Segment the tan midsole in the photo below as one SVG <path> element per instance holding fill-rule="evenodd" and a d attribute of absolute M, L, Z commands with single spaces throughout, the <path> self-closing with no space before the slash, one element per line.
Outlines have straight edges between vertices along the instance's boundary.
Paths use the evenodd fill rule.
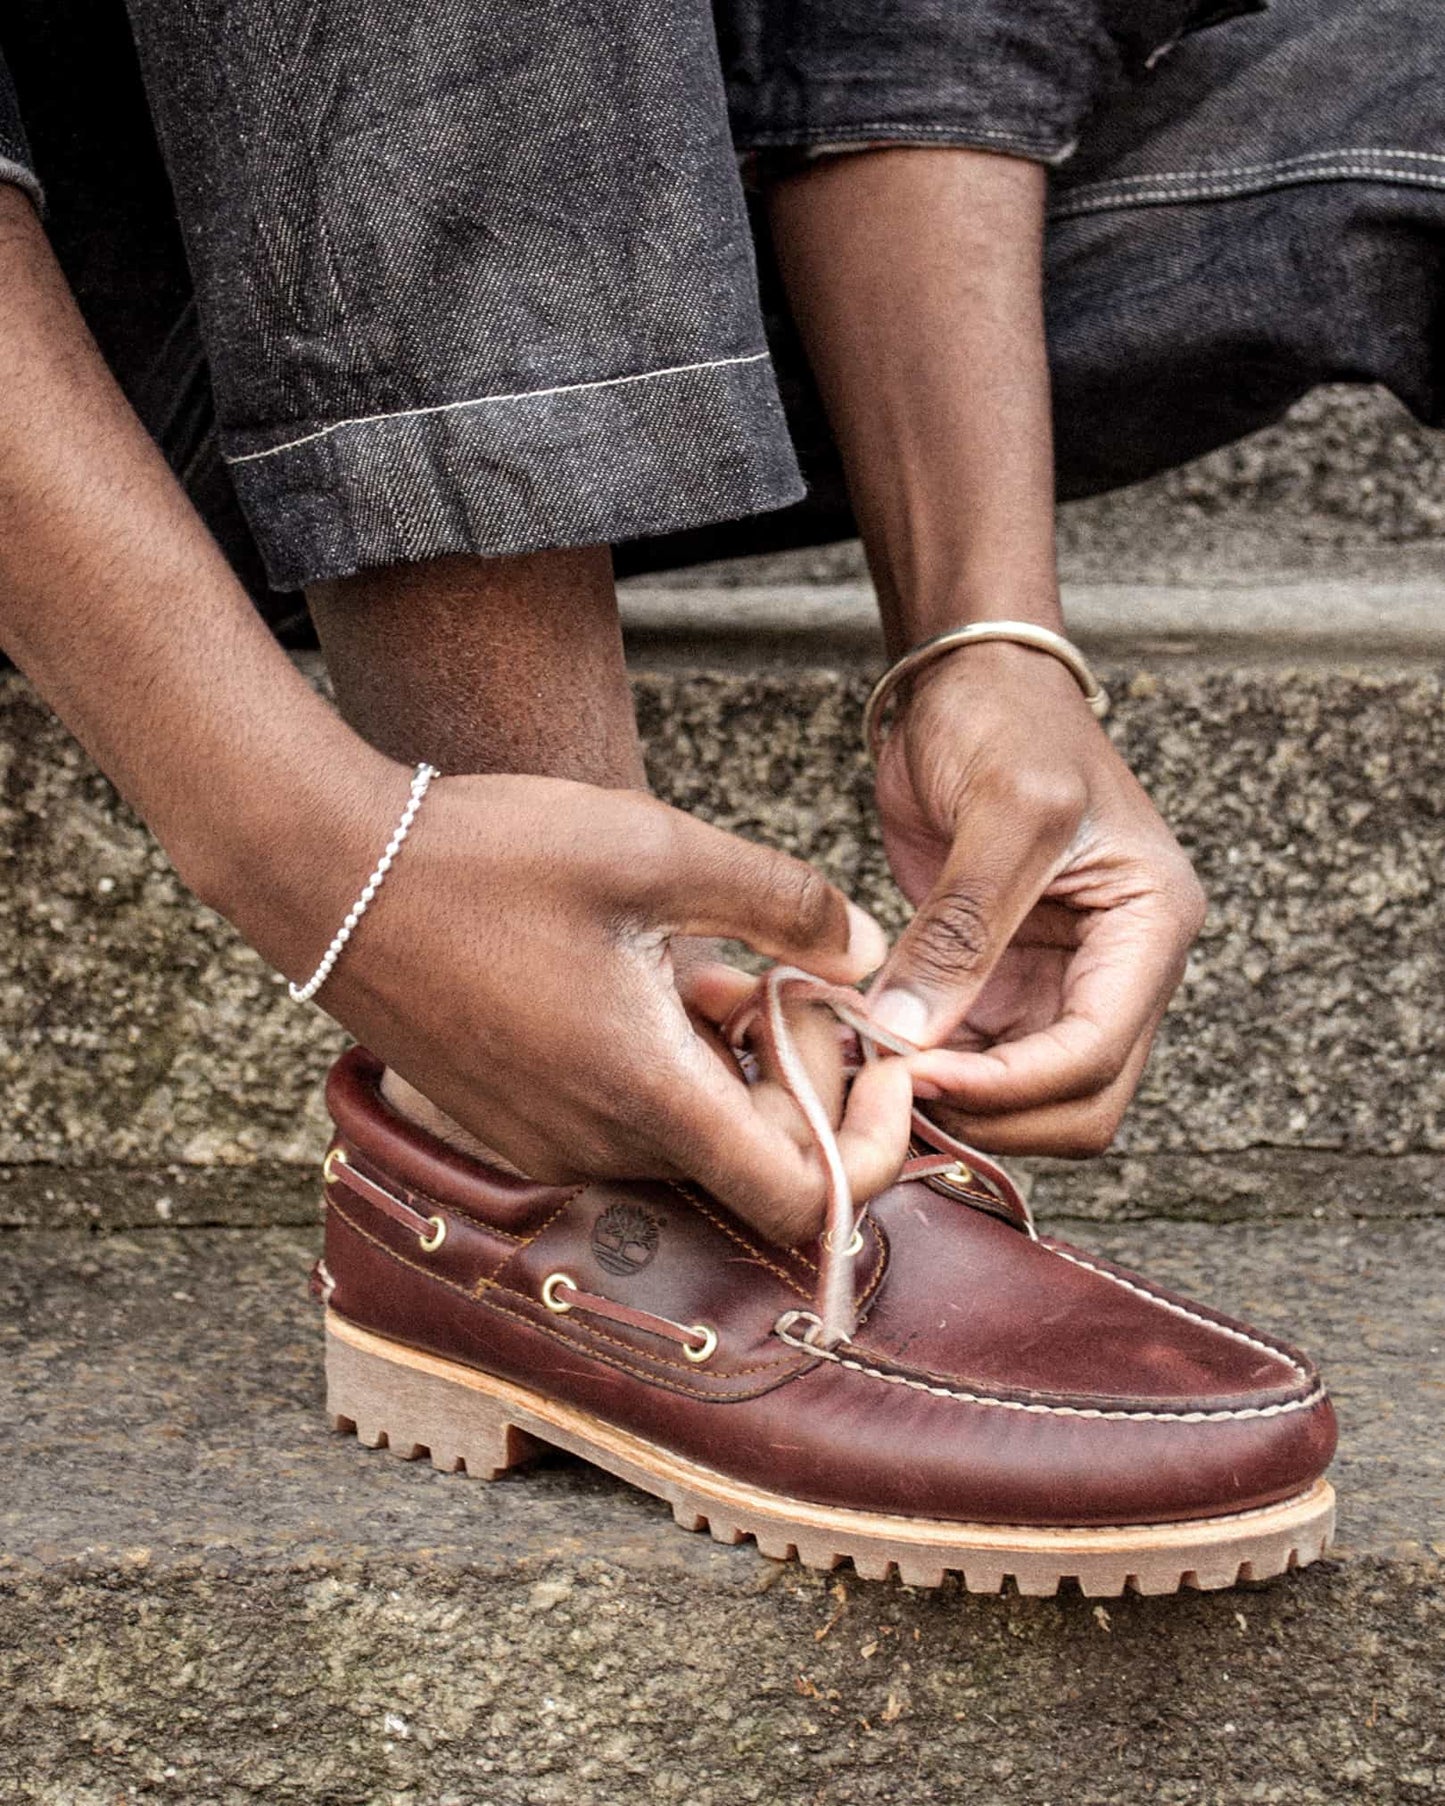
<path fill-rule="evenodd" d="M 906 1543 L 920 1550 L 1061 1556 L 1187 1552 L 1300 1534 L 1333 1517 L 1334 1490 L 1323 1478 L 1295 1498 L 1242 1513 L 1169 1523 L 1074 1528 L 992 1524 L 872 1513 L 809 1503 L 741 1482 L 653 1444 L 581 1410 L 486 1373 L 412 1349 L 362 1329 L 333 1312 L 327 1312 L 327 1334 L 365 1354 L 466 1389 L 493 1401 L 510 1423 L 665 1498 L 680 1489 L 690 1497 L 701 1496 L 750 1521 L 762 1520 L 791 1531 L 815 1531 L 825 1537 Z"/>

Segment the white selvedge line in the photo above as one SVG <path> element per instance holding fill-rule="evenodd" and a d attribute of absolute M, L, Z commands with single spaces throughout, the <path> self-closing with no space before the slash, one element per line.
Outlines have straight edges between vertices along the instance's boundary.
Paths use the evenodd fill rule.
<path fill-rule="evenodd" d="M 675 376 L 751 364 L 768 360 L 770 353 L 765 350 L 751 354 L 670 367 L 608 379 L 561 385 L 530 391 L 493 394 L 425 407 L 343 419 L 283 443 L 258 451 L 226 457 L 225 462 L 232 466 L 268 458 L 327 437 L 345 428 L 440 415 L 470 408 L 511 403 L 638 384 Z"/>
<path fill-rule="evenodd" d="M 1313 165 L 1352 162 L 1402 162 L 1438 165 L 1445 169 L 1445 153 L 1371 147 L 1338 147 L 1260 163 L 1240 165 L 1223 164 L 1215 168 L 1159 172 L 1113 178 L 1096 184 L 1082 184 L 1078 192 L 1125 190 L 1131 188 L 1210 182 L 1284 173 Z"/>

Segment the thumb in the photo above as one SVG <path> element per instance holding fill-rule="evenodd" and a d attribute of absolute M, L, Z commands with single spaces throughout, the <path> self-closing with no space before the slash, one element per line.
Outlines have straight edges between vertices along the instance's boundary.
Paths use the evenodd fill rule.
<path fill-rule="evenodd" d="M 678 812 L 676 845 L 654 902 L 674 933 L 732 937 L 768 956 L 837 982 L 855 983 L 877 969 L 887 955 L 888 941 L 880 925 L 806 862 L 723 831 Z"/>
<path fill-rule="evenodd" d="M 936 1046 L 963 1020 L 1002 954 L 1052 878 L 1072 835 L 1050 833 L 1000 834 L 995 813 L 990 809 L 991 822 L 982 821 L 978 810 L 968 811 L 957 825 L 952 849 L 936 884 L 917 911 L 869 994 L 869 1014 L 882 1026 L 920 1047 Z"/>

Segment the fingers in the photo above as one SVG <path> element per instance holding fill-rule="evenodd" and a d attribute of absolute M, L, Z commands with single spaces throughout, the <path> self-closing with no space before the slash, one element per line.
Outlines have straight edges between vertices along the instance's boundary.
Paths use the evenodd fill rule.
<path fill-rule="evenodd" d="M 678 936 L 672 943 L 676 987 L 685 1006 L 695 1018 L 720 1031 L 739 1006 L 756 990 L 757 980 L 752 975 L 726 962 L 711 951 L 715 943 L 686 940 Z"/>
<path fill-rule="evenodd" d="M 830 1009 L 795 1000 L 784 1003 L 783 1012 L 794 1050 L 830 1122 L 836 1127 L 843 1113 L 845 1085 L 844 1054 L 845 1031 Z M 754 1046 L 763 1076 L 750 1092 L 755 1107 L 770 1121 L 787 1130 L 804 1150 L 814 1145 L 804 1117 L 784 1081 L 784 1074 L 769 1060 L 767 1042 L 760 1037 Z"/>
<path fill-rule="evenodd" d="M 1090 1096 L 1006 1113 L 978 1114 L 967 1108 L 939 1105 L 929 1110 L 949 1132 L 987 1152 L 1003 1155 L 1044 1155 L 1081 1159 L 1107 1153 L 1135 1092 L 1152 1046 L 1154 1028 L 1140 1038 L 1114 1082 Z"/>
<path fill-rule="evenodd" d="M 1009 806 L 980 784 L 970 795 L 955 825 L 951 851 L 939 878 L 898 943 L 870 995 L 870 1009 L 880 1023 L 919 1046 L 941 1041 L 961 1020 L 984 985 L 997 960 L 1057 870 L 1076 833 L 1083 810 L 1082 794 L 1065 785 Z"/>
<path fill-rule="evenodd" d="M 739 1078 L 735 1090 L 729 1087 L 727 1096 L 693 1094 L 684 1112 L 659 1129 L 658 1140 L 667 1148 L 677 1167 L 770 1240 L 782 1246 L 793 1246 L 815 1235 L 824 1221 L 827 1197 L 826 1180 L 820 1163 L 779 1122 L 771 1121 L 755 1108 L 749 1089 Z"/>
<path fill-rule="evenodd" d="M 909 1067 L 926 1094 L 945 1096 L 977 1117 L 1003 1115 L 1094 1096 L 1113 1084 L 1134 1061 L 1141 1038 L 1152 1036 L 1165 1004 L 1181 977 L 1191 938 L 1190 924 L 1177 921 L 1163 898 L 1151 897 L 1085 918 L 1078 947 L 1067 971 L 1061 1015 L 1047 1027 L 979 1051 L 933 1049 L 909 1059 Z"/>
<path fill-rule="evenodd" d="M 673 933 L 732 937 L 775 959 L 840 982 L 856 982 L 876 970 L 887 954 L 887 939 L 881 927 L 805 862 L 727 833 L 669 809 L 662 857 L 651 862 L 649 902 Z"/>
<path fill-rule="evenodd" d="M 679 1171 L 688 1174 L 775 1243 L 792 1246 L 815 1237 L 825 1222 L 828 1193 L 824 1168 L 796 1108 L 778 1088 L 719 1078 L 716 1069 L 695 1075 L 685 1091 L 671 1087 L 667 1119 L 658 1125 L 657 1136 Z M 893 1182 L 908 1152 L 913 1084 L 903 1062 L 889 1059 L 864 1068 L 850 1090 L 838 1134 L 839 1151 L 855 1203 L 861 1203 Z M 821 1027 L 808 1056 L 813 1063 L 827 1055 Z M 824 1011 L 809 1012 L 823 1022 Z"/>
<path fill-rule="evenodd" d="M 895 1182 L 906 1158 L 910 1139 L 913 1098 L 912 1079 L 903 1060 L 888 1058 L 866 1064 L 853 1081 L 837 1140 L 855 1204 L 862 1204 Z"/>

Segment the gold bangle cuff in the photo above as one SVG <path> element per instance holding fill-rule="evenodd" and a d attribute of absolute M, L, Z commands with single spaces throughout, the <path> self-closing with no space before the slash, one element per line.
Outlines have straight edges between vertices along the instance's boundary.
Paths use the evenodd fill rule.
<path fill-rule="evenodd" d="M 1071 671 L 1095 717 L 1103 718 L 1110 706 L 1108 694 L 1082 653 L 1065 637 L 1032 622 L 1006 621 L 978 621 L 937 634 L 906 653 L 885 672 L 874 687 L 864 708 L 863 735 L 868 754 L 876 760 L 884 742 L 883 713 L 900 685 L 947 652 L 973 644 L 995 641 L 1016 643 L 1054 657 Z"/>

